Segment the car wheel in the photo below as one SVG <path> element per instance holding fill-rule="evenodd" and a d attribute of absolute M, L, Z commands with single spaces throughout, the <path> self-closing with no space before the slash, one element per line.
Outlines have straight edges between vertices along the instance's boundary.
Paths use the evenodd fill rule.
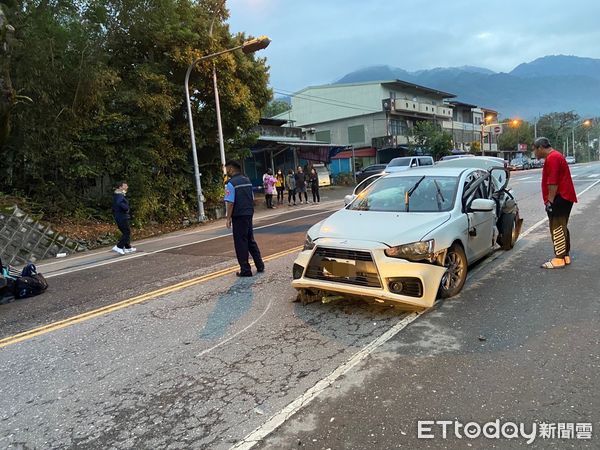
<path fill-rule="evenodd" d="M 440 286 L 439 293 L 441 298 L 448 298 L 457 295 L 462 289 L 466 280 L 467 272 L 467 260 L 463 248 L 458 244 L 453 244 L 447 251 L 446 256 L 444 261 L 444 265 L 447 269 L 446 273 L 443 275 Z"/>
<path fill-rule="evenodd" d="M 498 243 L 502 249 L 507 251 L 512 249 L 514 246 L 518 237 L 517 232 L 517 218 L 515 214 L 509 213 L 505 213 L 501 215 L 498 226 L 500 235 L 499 236 Z"/>

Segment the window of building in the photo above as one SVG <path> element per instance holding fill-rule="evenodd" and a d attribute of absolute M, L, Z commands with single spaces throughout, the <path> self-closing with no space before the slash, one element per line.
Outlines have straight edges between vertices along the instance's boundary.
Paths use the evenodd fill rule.
<path fill-rule="evenodd" d="M 408 131 L 408 128 L 405 121 L 404 120 L 396 119 L 391 119 L 390 122 L 390 134 L 395 136 L 402 135 L 406 135 Z"/>
<path fill-rule="evenodd" d="M 365 129 L 364 125 L 357 125 L 348 127 L 348 140 L 349 144 L 359 144 L 365 142 Z"/>
<path fill-rule="evenodd" d="M 328 142 L 326 143 L 331 143 L 331 131 L 329 130 L 324 130 L 322 131 L 317 131 L 315 137 L 317 141 Z"/>

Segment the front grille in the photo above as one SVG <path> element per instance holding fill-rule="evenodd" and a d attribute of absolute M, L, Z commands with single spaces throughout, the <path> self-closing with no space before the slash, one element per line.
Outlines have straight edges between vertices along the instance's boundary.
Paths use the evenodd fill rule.
<path fill-rule="evenodd" d="M 305 274 L 306 278 L 322 280 L 368 287 L 381 288 L 381 285 L 377 269 L 370 252 L 340 249 L 321 247 L 317 247 L 310 261 Z"/>

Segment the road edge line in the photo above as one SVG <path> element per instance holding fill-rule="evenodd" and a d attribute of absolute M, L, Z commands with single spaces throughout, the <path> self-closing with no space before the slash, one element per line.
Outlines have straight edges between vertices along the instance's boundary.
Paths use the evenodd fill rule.
<path fill-rule="evenodd" d="M 339 366 L 328 375 L 277 413 L 269 418 L 269 420 L 249 434 L 242 440 L 230 448 L 230 450 L 246 450 L 250 449 L 274 431 L 284 423 L 293 415 L 316 398 L 319 394 L 330 386 L 340 377 L 344 375 L 361 362 L 374 351 L 391 339 L 421 315 L 428 311 L 431 308 L 418 312 L 410 313 L 378 338 L 368 344 L 355 354 L 343 364 Z"/>

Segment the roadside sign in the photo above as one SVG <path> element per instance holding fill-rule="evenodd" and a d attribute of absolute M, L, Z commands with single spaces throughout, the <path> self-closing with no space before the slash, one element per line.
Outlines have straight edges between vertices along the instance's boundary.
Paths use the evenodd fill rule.
<path fill-rule="evenodd" d="M 502 132 L 502 127 L 500 126 L 496 126 L 493 128 L 494 134 L 501 134 Z"/>
<path fill-rule="evenodd" d="M 526 144 L 519 144 L 519 151 L 527 151 L 528 149 L 528 145 Z"/>

